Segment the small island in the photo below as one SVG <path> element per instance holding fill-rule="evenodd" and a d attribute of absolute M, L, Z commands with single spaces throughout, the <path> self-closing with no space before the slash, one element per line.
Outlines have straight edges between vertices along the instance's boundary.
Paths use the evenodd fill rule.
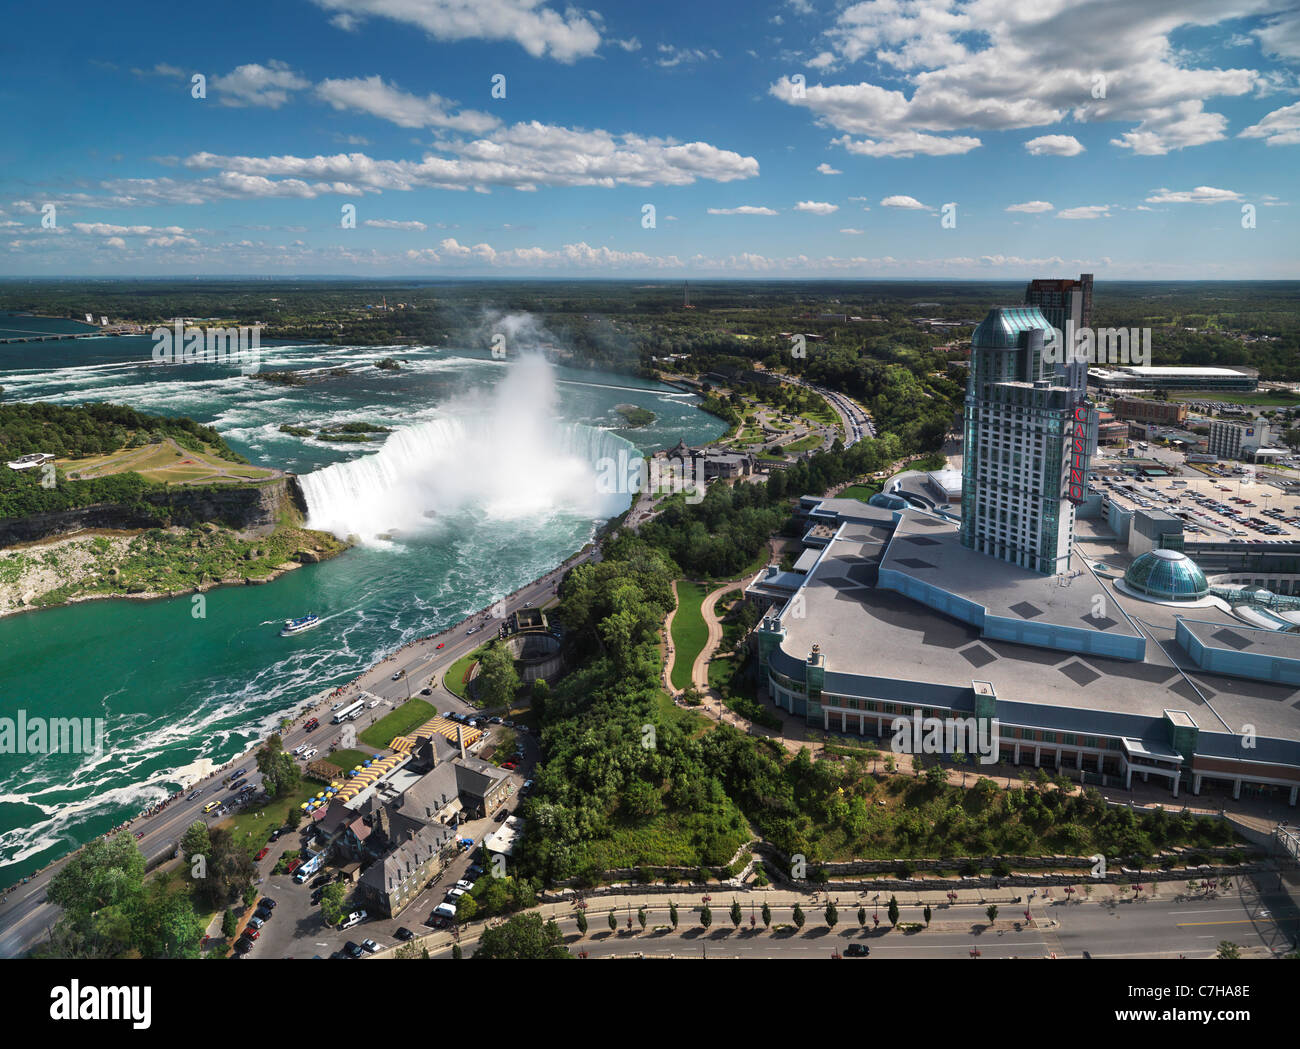
<path fill-rule="evenodd" d="M 615 406 L 615 411 L 623 416 L 628 428 L 638 428 L 646 426 L 655 421 L 656 417 L 655 413 L 649 410 L 633 404 L 621 404 Z"/>

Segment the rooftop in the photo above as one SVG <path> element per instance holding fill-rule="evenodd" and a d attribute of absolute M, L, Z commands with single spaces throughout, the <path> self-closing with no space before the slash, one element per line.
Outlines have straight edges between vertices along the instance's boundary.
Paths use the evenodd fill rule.
<path fill-rule="evenodd" d="M 782 615 L 786 636 L 773 658 L 778 670 L 798 676 L 814 643 L 826 654 L 826 691 L 886 695 L 971 704 L 973 679 L 989 682 L 997 694 L 1002 719 L 1014 725 L 1017 711 L 1036 723 L 1057 723 L 1066 731 L 1098 730 L 1098 717 L 1124 730 L 1115 734 L 1142 737 L 1167 708 L 1187 711 L 1205 734 L 1237 732 L 1252 724 L 1259 736 L 1300 741 L 1300 692 L 1285 685 L 1213 675 L 1196 668 L 1173 640 L 1179 609 L 1127 597 L 1086 569 L 1067 585 L 960 547 L 955 527 L 908 509 L 889 548 L 889 564 L 984 604 L 995 614 L 1147 636 L 1146 658 L 1139 662 L 1065 652 L 983 638 L 977 629 L 875 584 L 883 550 L 879 526 L 846 520 L 803 586 L 803 616 Z M 1098 543 L 1098 549 L 1075 548 L 1078 561 L 1103 559 L 1121 571 L 1132 559 L 1119 546 Z M 1252 633 L 1223 607 L 1197 608 L 1208 629 Z M 1300 658 L 1300 635 L 1270 634 L 1258 641 Z M 1104 615 L 1096 621 L 1090 615 L 1098 598 Z"/>

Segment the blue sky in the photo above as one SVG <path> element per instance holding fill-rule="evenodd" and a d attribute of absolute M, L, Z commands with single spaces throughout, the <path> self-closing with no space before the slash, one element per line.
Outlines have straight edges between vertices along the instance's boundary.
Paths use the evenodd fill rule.
<path fill-rule="evenodd" d="M 9 13 L 0 55 L 0 107 L 8 117 L 0 148 L 0 276 L 229 274 L 670 277 L 1012 278 L 1087 270 L 1103 279 L 1300 278 L 1296 161 L 1300 160 L 1300 10 L 1285 0 L 970 0 L 763 0 L 566 7 L 548 0 L 287 0 L 166 5 L 50 2 Z M 343 206 L 355 207 L 355 228 L 343 228 Z"/>

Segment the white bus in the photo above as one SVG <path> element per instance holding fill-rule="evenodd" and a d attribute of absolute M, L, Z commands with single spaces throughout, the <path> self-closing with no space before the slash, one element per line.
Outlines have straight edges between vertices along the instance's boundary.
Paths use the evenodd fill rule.
<path fill-rule="evenodd" d="M 335 724 L 340 724 L 356 715 L 358 717 L 365 708 L 365 702 L 361 700 L 340 709 L 334 715 L 331 721 Z"/>

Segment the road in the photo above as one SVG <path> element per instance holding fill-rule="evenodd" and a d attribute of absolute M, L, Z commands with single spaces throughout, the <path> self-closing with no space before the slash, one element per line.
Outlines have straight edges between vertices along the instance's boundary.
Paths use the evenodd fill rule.
<path fill-rule="evenodd" d="M 796 377 L 780 375 L 783 380 L 805 388 L 820 395 L 829 403 L 839 416 L 845 435 L 844 445 L 848 447 L 865 437 L 876 437 L 874 425 L 865 409 L 847 396 Z"/>
<path fill-rule="evenodd" d="M 362 689 L 389 701 L 353 724 L 358 732 L 419 691 L 433 674 L 438 676 L 438 685 L 429 699 L 441 713 L 451 709 L 469 713 L 470 707 L 442 687 L 442 676 L 455 661 L 488 639 L 497 625 L 514 612 L 528 606 L 538 607 L 553 597 L 560 578 L 572 567 L 601 558 L 598 547 L 594 546 L 494 606 L 500 617 L 480 613 L 433 637 L 413 643 L 367 670 L 337 698 L 353 702 Z M 234 796 L 220 782 L 227 769 L 248 768 L 247 782 L 260 787 L 255 755 L 259 743 L 201 782 L 186 787 L 186 797 L 176 799 L 155 816 L 136 819 L 122 833 L 144 832 L 138 845 L 148 861 L 172 854 L 186 828 L 195 821 L 210 821 L 201 809 L 209 800 Z M 46 902 L 46 886 L 65 861 L 50 866 L 0 900 L 0 957 L 18 957 L 49 932 L 57 918 L 58 908 Z M 292 725 L 281 732 L 284 748 L 290 751 L 305 741 L 325 756 L 339 729 L 329 724 L 328 713 L 332 703 L 327 690 L 297 711 Z M 320 727 L 310 734 L 302 726 L 314 715 L 321 719 Z M 190 802 L 187 794 L 200 788 L 203 795 Z M 396 670 L 406 670 L 403 679 L 391 680 Z M 466 631 L 474 625 L 487 627 L 471 635 Z M 272 855 L 263 864 L 269 868 Z"/>
<path fill-rule="evenodd" d="M 839 918 L 834 930 L 825 925 L 824 900 L 802 902 L 807 922 L 801 931 L 792 927 L 789 892 L 711 890 L 712 927 L 706 931 L 699 922 L 699 897 L 678 897 L 679 928 L 669 926 L 668 896 L 651 897 L 646 932 L 641 932 L 635 916 L 639 898 L 616 907 L 617 933 L 610 932 L 606 918 L 615 901 L 592 897 L 587 902 L 588 933 L 580 937 L 571 904 L 541 908 L 546 916 L 555 916 L 571 951 L 593 957 L 642 954 L 663 957 L 827 957 L 858 941 L 870 947 L 870 959 L 911 958 L 1116 958 L 1189 959 L 1213 957 L 1223 939 L 1236 943 L 1247 957 L 1286 952 L 1289 939 L 1280 936 L 1268 908 L 1250 893 L 1214 898 L 1181 899 L 1174 891 L 1174 883 L 1164 883 L 1157 898 L 1073 901 L 1035 899 L 1028 904 L 1032 920 L 1024 921 L 1023 905 L 1000 901 L 997 921 L 990 926 L 983 903 L 959 901 L 955 906 L 933 902 L 931 927 L 907 931 L 890 928 L 882 901 L 874 927 L 872 899 L 851 892 L 835 893 Z M 907 904 L 900 900 L 900 924 L 925 922 L 910 892 Z M 451 939 L 441 933 L 428 944 L 433 957 L 450 956 Z M 774 929 L 764 929 L 759 913 L 765 897 L 783 901 L 772 905 Z M 470 955 L 482 929 L 477 925 L 461 935 L 462 950 Z M 733 927 L 728 911 L 733 897 L 741 903 L 741 928 Z M 860 904 L 866 908 L 866 926 L 859 928 L 856 912 Z"/>

